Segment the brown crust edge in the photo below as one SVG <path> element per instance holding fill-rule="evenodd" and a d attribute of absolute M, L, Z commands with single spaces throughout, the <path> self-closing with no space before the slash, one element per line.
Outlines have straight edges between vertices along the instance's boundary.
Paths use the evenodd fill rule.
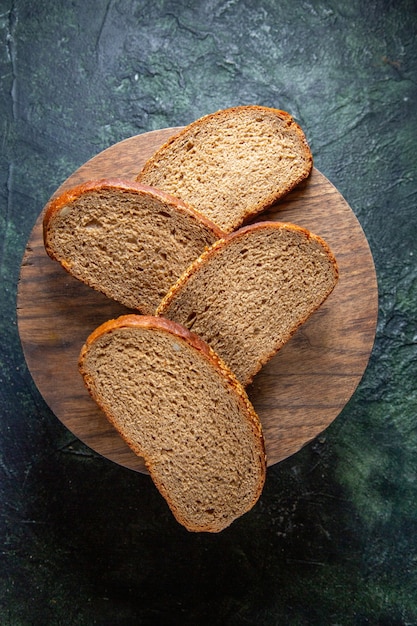
<path fill-rule="evenodd" d="M 134 180 L 139 181 L 147 174 L 148 170 L 153 169 L 155 164 L 161 155 L 165 155 L 170 149 L 172 144 L 185 135 L 191 130 L 205 123 L 207 120 L 231 114 L 237 114 L 244 109 L 258 110 L 264 112 L 268 112 L 278 117 L 286 123 L 298 136 L 305 150 L 306 169 L 292 184 L 287 186 L 283 191 L 270 195 L 257 205 L 254 206 L 252 210 L 248 211 L 231 225 L 226 232 L 231 232 L 239 227 L 248 220 L 252 219 L 272 206 L 310 176 L 313 166 L 313 158 L 310 147 L 304 132 L 301 127 L 288 112 L 276 108 L 257 105 L 242 105 L 219 110 L 213 113 L 208 114 L 187 125 L 167 140 L 146 162 Z"/>
<path fill-rule="evenodd" d="M 112 320 L 107 321 L 99 326 L 90 334 L 82 348 L 79 356 L 78 365 L 86 387 L 90 395 L 104 413 L 109 421 L 136 455 L 144 458 L 146 466 L 157 488 L 166 501 L 170 509 L 177 521 L 191 532 L 220 532 L 233 522 L 235 518 L 229 521 L 227 525 L 218 525 L 199 527 L 190 525 L 183 517 L 180 510 L 170 500 L 169 493 L 154 477 L 152 470 L 152 464 L 145 456 L 139 446 L 132 443 L 120 432 L 112 416 L 111 408 L 101 403 L 94 391 L 94 385 L 89 374 L 84 368 L 84 361 L 89 348 L 99 337 L 119 329 L 128 328 L 141 328 L 154 329 L 168 333 L 183 340 L 197 351 L 215 368 L 220 372 L 227 384 L 231 387 L 243 406 L 250 423 L 255 441 L 259 442 L 260 477 L 258 488 L 249 506 L 238 517 L 249 511 L 257 502 L 262 492 L 266 477 L 267 461 L 261 423 L 243 387 L 230 369 L 205 341 L 181 325 L 162 317 L 128 314 Z"/>
<path fill-rule="evenodd" d="M 260 360 L 257 367 L 254 371 L 250 378 L 242 383 L 243 387 L 247 387 L 252 382 L 254 377 L 260 370 L 265 363 L 280 350 L 295 333 L 301 325 L 305 323 L 310 316 L 321 306 L 331 293 L 335 287 L 338 281 L 339 275 L 338 265 L 335 257 L 327 242 L 319 236 L 300 226 L 286 222 L 265 221 L 244 226 L 237 230 L 216 241 L 213 245 L 201 254 L 184 272 L 173 286 L 172 286 L 156 309 L 155 315 L 160 316 L 164 316 L 171 303 L 186 284 L 189 278 L 199 270 L 200 266 L 204 265 L 209 259 L 219 253 L 230 241 L 243 237 L 249 232 L 265 229 L 275 229 L 279 230 L 283 229 L 299 233 L 307 239 L 312 239 L 321 245 L 329 260 L 334 269 L 334 283 L 332 287 L 322 300 L 319 305 L 304 318 L 300 320 L 298 324 L 286 338 L 284 342 L 278 346 L 270 353 Z"/>

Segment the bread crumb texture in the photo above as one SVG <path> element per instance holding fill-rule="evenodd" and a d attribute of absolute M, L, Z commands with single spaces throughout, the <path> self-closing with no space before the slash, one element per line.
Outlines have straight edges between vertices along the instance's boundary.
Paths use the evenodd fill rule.
<path fill-rule="evenodd" d="M 129 307 L 144 313 L 152 313 L 162 298 L 185 269 L 201 252 L 218 238 L 219 232 L 214 225 L 209 225 L 174 199 L 165 198 L 156 191 L 142 189 L 136 182 L 130 187 L 124 183 L 93 182 L 76 189 L 53 201 L 45 216 L 44 229 L 46 250 L 51 257 L 59 261 L 68 272 L 88 285 Z"/>
<path fill-rule="evenodd" d="M 210 358 L 181 336 L 163 329 L 135 327 L 117 328 L 99 335 L 84 349 L 80 367 L 89 391 L 107 415 L 109 419 L 136 453 L 144 457 L 151 476 L 179 522 L 192 531 L 218 532 L 252 507 L 261 493 L 265 474 L 264 446 L 259 421 L 244 391 L 232 376 L 228 377 Z"/>
<path fill-rule="evenodd" d="M 219 111 L 192 123 L 155 153 L 138 175 L 137 180 L 164 190 L 180 198 L 208 217 L 226 232 L 230 232 L 247 220 L 270 206 L 308 176 L 312 167 L 312 155 L 303 131 L 288 113 L 274 109 L 258 106 L 242 106 Z"/>
<path fill-rule="evenodd" d="M 172 288 L 157 310 L 159 314 L 184 325 L 203 338 L 227 364 L 244 386 L 248 385 L 262 365 L 286 343 L 296 330 L 323 302 L 334 288 L 338 278 L 338 272 L 335 259 L 324 240 L 297 226 L 274 222 L 262 222 L 242 229 L 217 242 L 194 263 Z"/>

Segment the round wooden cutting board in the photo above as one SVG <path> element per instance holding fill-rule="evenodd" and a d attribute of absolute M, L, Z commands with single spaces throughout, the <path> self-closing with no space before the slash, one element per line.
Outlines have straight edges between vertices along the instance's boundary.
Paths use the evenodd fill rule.
<path fill-rule="evenodd" d="M 269 466 L 294 453 L 325 429 L 338 415 L 354 392 L 365 370 L 373 345 L 377 316 L 377 284 L 372 256 L 363 231 L 351 209 L 338 191 L 316 168 L 309 179 L 259 219 L 270 219 L 298 224 L 323 237 L 333 250 L 339 266 L 340 278 L 336 288 L 320 309 L 301 327 L 290 341 L 257 375 L 248 392 L 263 425 Z M 73 434 L 97 452 L 122 465 L 141 472 L 147 472 L 143 460 L 135 455 L 122 440 L 89 396 L 78 371 L 78 356 L 85 339 L 102 322 L 128 312 L 126 308 L 113 302 L 68 275 L 61 266 L 46 255 L 43 245 L 42 212 L 33 229 L 22 261 L 17 304 L 19 332 L 28 367 L 40 392 L 51 409 Z M 86 163 L 67 179 L 54 195 L 74 185 L 92 179 L 119 177 L 134 179 L 144 163 L 158 147 L 176 132 L 179 128 L 167 128 L 133 137 L 112 146 Z"/>

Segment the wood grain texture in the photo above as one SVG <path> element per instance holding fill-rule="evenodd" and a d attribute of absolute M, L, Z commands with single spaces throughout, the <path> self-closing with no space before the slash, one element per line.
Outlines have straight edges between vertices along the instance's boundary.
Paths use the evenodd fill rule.
<path fill-rule="evenodd" d="M 358 220 L 339 192 L 315 167 L 308 180 L 260 218 L 291 222 L 307 228 L 327 241 L 337 258 L 340 274 L 339 283 L 322 307 L 300 328 L 292 339 L 261 371 L 248 389 L 248 393 L 262 421 L 266 443 L 268 466 L 274 464 L 294 453 L 324 430 L 338 415 L 354 392 L 365 370 L 373 344 L 377 317 L 377 284 L 373 261 L 367 241 Z M 74 279 L 46 255 L 43 245 L 42 228 L 43 211 L 39 216 L 28 241 L 21 268 L 17 304 L 19 332 L 28 367 L 39 390 L 54 413 L 73 434 L 98 453 L 122 465 L 137 471 L 146 472 L 143 460 L 135 455 L 121 439 L 89 396 L 78 371 L 78 355 L 87 336 L 102 322 L 128 312 L 126 308 L 110 300 Z M 176 132 L 177 128 L 169 128 L 133 137 L 112 146 L 86 163 L 64 182 L 54 195 L 78 183 L 111 176 L 134 179 L 143 164 L 160 145 Z"/>

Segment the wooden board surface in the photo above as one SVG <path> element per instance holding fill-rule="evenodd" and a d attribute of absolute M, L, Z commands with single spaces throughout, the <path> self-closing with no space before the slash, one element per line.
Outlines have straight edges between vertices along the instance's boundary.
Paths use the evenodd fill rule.
<path fill-rule="evenodd" d="M 292 339 L 262 370 L 248 389 L 248 393 L 262 421 L 266 442 L 268 465 L 274 464 L 294 453 L 324 430 L 338 415 L 354 392 L 365 370 L 373 344 L 377 317 L 377 286 L 374 265 L 368 244 L 358 220 L 339 192 L 315 167 L 309 179 L 261 218 L 295 223 L 308 229 L 324 238 L 336 254 L 341 278 L 334 291 L 321 308 L 300 328 Z M 77 367 L 78 357 L 82 344 L 93 329 L 103 322 L 127 312 L 126 308 L 113 302 L 74 279 L 46 255 L 43 245 L 41 212 L 30 236 L 22 263 L 17 304 L 19 333 L 28 367 L 40 392 L 54 413 L 76 437 L 100 454 L 131 469 L 146 472 L 143 460 L 135 456 L 110 425 L 87 393 Z M 112 146 L 89 161 L 68 178 L 56 193 L 86 180 L 107 177 L 123 177 L 133 179 L 149 156 L 178 129 L 169 128 L 135 136 Z"/>

